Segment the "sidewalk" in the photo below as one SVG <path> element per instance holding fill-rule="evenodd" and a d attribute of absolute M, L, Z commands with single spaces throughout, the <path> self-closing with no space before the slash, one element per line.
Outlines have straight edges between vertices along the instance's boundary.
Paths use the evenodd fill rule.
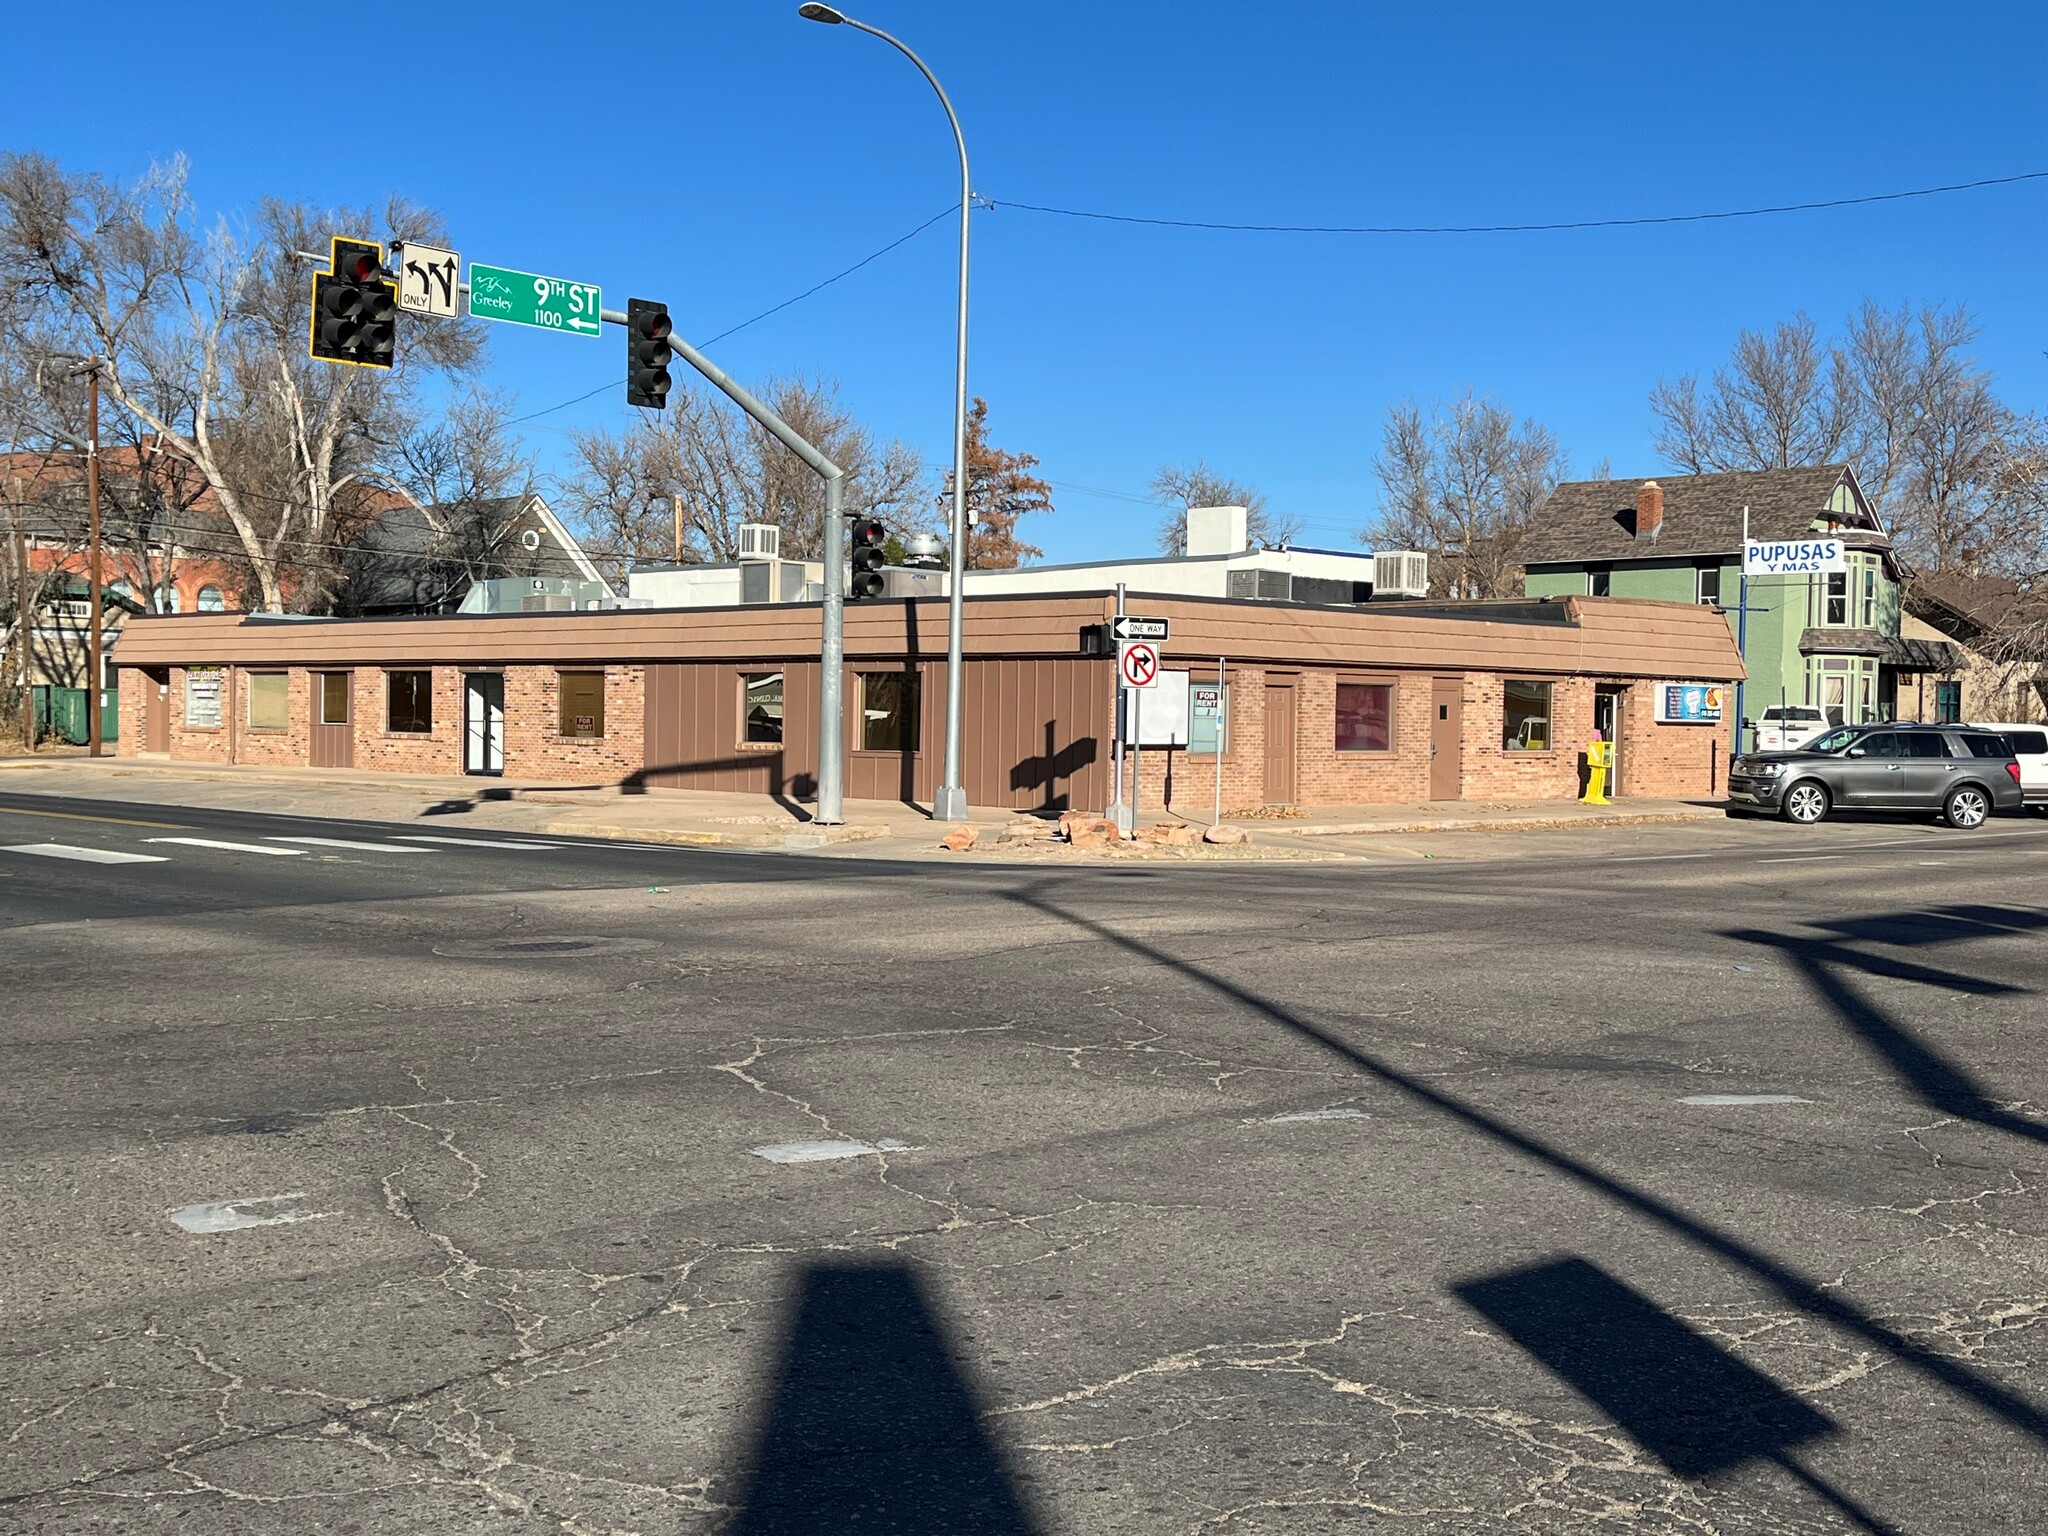
<path fill-rule="evenodd" d="M 622 791 L 617 785 L 578 785 L 452 775 L 404 775 L 360 770 L 251 767 L 69 755 L 0 757 L 0 790 L 211 808 L 391 821 L 683 845 L 831 851 L 892 858 L 935 856 L 942 831 L 925 808 L 894 801 L 847 801 L 845 825 L 818 828 L 803 805 L 762 795 L 676 790 Z M 1199 857 L 1314 856 L 1315 838 L 1440 832 L 1505 831 L 1722 819 L 1717 804 L 1671 800 L 1632 800 L 1602 807 L 1552 801 L 1448 802 L 1346 806 L 1225 818 L 1251 839 L 1244 852 L 1205 847 Z M 1051 852 L 1049 821 L 1009 809 L 976 808 L 970 814 L 979 856 Z M 1163 812 L 1140 816 L 1144 825 L 1167 819 Z"/>

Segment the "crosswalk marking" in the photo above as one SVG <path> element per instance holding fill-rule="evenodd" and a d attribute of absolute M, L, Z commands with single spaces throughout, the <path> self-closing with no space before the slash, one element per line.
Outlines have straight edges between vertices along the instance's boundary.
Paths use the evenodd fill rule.
<path fill-rule="evenodd" d="M 51 843 L 0 846 L 1 851 L 93 863 L 116 864 L 169 861 L 164 855 L 142 854 Z"/>
<path fill-rule="evenodd" d="M 270 836 L 269 841 L 293 843 L 321 847 L 392 853 L 429 853 L 430 849 L 409 847 L 388 842 L 378 843 L 311 836 Z"/>
<path fill-rule="evenodd" d="M 564 846 L 558 843 L 541 841 L 490 841 L 478 839 L 422 834 L 396 834 L 397 838 L 402 841 L 466 847 L 494 849 L 550 849 Z"/>
<path fill-rule="evenodd" d="M 302 856 L 305 850 L 297 848 L 287 848 L 194 837 L 162 837 L 143 840 L 153 844 L 172 844 L 275 856 Z"/>

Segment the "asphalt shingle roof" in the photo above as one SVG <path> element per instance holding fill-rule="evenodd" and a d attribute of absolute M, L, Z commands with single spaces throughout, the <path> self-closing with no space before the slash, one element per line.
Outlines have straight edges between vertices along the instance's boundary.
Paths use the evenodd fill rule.
<path fill-rule="evenodd" d="M 1777 540 L 1804 537 L 1850 470 L 1840 464 L 1775 470 L 1647 477 L 1563 483 L 1534 514 L 1517 554 L 1525 564 L 1570 563 L 1739 553 L 1744 507 L 1749 507 L 1751 538 Z M 1637 490 L 1652 478 L 1664 491 L 1664 523 L 1655 541 L 1633 537 Z"/>

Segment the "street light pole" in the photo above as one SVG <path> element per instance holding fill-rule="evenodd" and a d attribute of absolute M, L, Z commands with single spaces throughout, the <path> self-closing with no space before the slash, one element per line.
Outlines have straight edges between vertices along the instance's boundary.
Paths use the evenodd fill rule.
<path fill-rule="evenodd" d="M 934 797 L 934 819 L 945 821 L 964 821 L 969 811 L 962 778 L 962 725 L 964 690 L 964 577 L 968 536 L 967 513 L 967 355 L 969 279 L 969 222 L 972 199 L 968 155 L 959 120 L 948 95 L 931 70 L 915 52 L 893 35 L 843 14 L 831 6 L 812 0 L 799 7 L 799 16 L 825 24 L 847 25 L 885 41 L 909 59 L 932 87 L 941 102 L 954 135 L 960 163 L 960 212 L 957 302 L 953 488 L 950 537 L 945 745 L 942 778 Z"/>
<path fill-rule="evenodd" d="M 103 754 L 102 690 L 103 662 L 102 530 L 100 501 L 99 442 L 100 369 L 97 358 L 89 362 L 89 394 L 87 462 L 89 514 L 89 675 L 87 693 L 88 755 L 97 757 Z"/>

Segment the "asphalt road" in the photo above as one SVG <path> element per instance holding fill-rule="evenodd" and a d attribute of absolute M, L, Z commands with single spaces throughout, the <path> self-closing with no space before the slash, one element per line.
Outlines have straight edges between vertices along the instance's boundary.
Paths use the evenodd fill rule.
<path fill-rule="evenodd" d="M 1109 1533 L 2042 1531 L 2048 1524 L 2048 1224 L 2040 1201 L 2048 1100 L 2048 824 L 2005 819 L 1971 835 L 1905 821 L 1516 833 L 1505 857 L 1087 870 L 862 862 L 473 833 L 0 795 L 1 1149 L 8 1242 L 0 1247 L 0 1530 L 31 1532 Z"/>

